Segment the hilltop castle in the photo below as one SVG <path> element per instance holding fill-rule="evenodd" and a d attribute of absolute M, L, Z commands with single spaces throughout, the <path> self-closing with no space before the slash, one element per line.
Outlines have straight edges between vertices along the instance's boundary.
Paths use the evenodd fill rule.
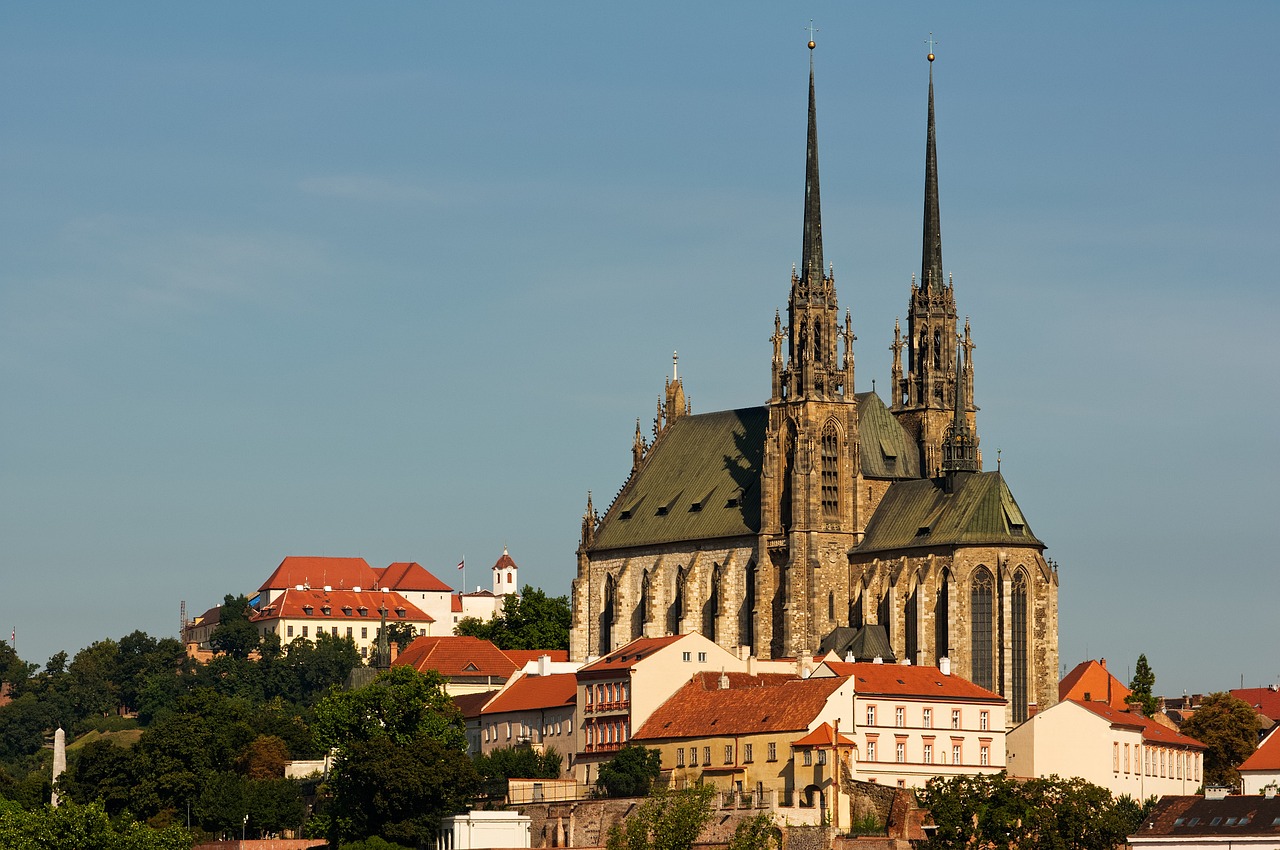
<path fill-rule="evenodd" d="M 968 319 L 960 328 L 953 284 L 943 275 L 931 53 L 930 62 L 921 274 L 910 284 L 906 333 L 895 320 L 889 404 L 873 392 L 855 392 L 852 317 L 839 312 L 834 274 L 823 263 L 816 111 L 811 41 L 802 252 L 790 279 L 786 321 L 775 310 L 770 398 L 766 406 L 693 414 L 675 368 L 658 409 L 652 442 L 645 440 L 637 420 L 631 475 L 602 517 L 587 503 L 573 589 L 572 658 L 602 655 L 633 639 L 697 631 L 724 647 L 770 659 L 834 649 L 844 655 L 932 665 L 947 656 L 955 673 L 1007 697 L 1009 725 L 1057 702 L 1057 575 L 999 471 L 983 471 L 974 404 L 973 343 Z"/>

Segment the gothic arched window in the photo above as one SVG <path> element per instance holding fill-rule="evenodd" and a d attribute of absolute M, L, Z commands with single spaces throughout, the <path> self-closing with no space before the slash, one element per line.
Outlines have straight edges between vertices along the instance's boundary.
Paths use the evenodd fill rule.
<path fill-rule="evenodd" d="M 941 370 L 942 350 L 941 342 L 942 340 L 940 330 L 935 330 L 933 348 L 934 367 Z"/>
<path fill-rule="evenodd" d="M 985 567 L 979 567 L 972 578 L 971 589 L 971 653 L 973 676 L 972 682 L 988 690 L 995 691 L 994 668 L 993 612 L 994 590 L 994 583 L 992 575 Z"/>
<path fill-rule="evenodd" d="M 827 423 L 822 434 L 821 460 L 822 468 L 822 488 L 821 493 L 823 517 L 829 519 L 839 518 L 839 442 L 837 430 L 833 423 Z"/>
<path fill-rule="evenodd" d="M 712 641 L 717 641 L 716 622 L 720 612 L 720 586 L 722 579 L 721 567 L 717 564 L 713 566 L 710 576 L 710 583 L 702 610 L 702 634 Z"/>
<path fill-rule="evenodd" d="M 914 664 L 918 663 L 919 641 L 919 608 L 920 586 L 917 581 L 912 588 L 904 606 L 905 634 L 905 654 L 904 659 Z"/>
<path fill-rule="evenodd" d="M 1027 717 L 1028 695 L 1028 590 L 1025 572 L 1019 571 L 1012 582 L 1011 599 L 1012 688 L 1013 722 L 1023 722 Z"/>
<path fill-rule="evenodd" d="M 935 654 L 937 658 L 950 655 L 949 638 L 949 615 L 951 575 L 949 571 L 944 571 L 938 584 L 934 617 L 935 632 L 934 641 Z"/>
<path fill-rule="evenodd" d="M 672 602 L 668 609 L 667 624 L 667 635 L 680 635 L 680 620 L 683 615 L 684 599 L 685 567 L 680 566 L 675 570 Z"/>
<path fill-rule="evenodd" d="M 601 607 L 598 634 L 600 654 L 606 656 L 611 649 L 611 629 L 614 623 L 616 600 L 616 589 L 613 576 L 609 574 L 606 578 Z"/>
<path fill-rule="evenodd" d="M 794 421 L 788 419 L 783 437 L 783 471 L 780 503 L 779 508 L 780 522 L 784 531 L 789 530 L 793 520 L 793 512 L 792 508 L 793 494 L 792 480 L 795 464 L 795 455 L 797 439 L 797 431 Z"/>

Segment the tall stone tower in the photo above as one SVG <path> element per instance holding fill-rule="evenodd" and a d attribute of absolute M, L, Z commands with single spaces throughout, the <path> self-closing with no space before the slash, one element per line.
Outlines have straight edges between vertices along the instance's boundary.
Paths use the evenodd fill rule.
<path fill-rule="evenodd" d="M 843 555 L 853 543 L 862 523 L 859 507 L 858 415 L 854 389 L 853 331 L 848 310 L 841 325 L 833 272 L 824 268 L 822 241 L 813 57 L 811 44 L 802 257 L 799 269 L 792 271 L 786 329 L 776 313 L 773 338 L 772 385 L 765 440 L 761 488 L 761 563 L 769 564 L 756 584 L 756 620 L 773 656 L 810 651 L 847 610 L 849 581 Z M 761 605 L 771 605 L 773 610 L 762 616 Z"/>
<path fill-rule="evenodd" d="M 957 314 L 953 286 L 943 275 L 932 65 L 934 55 L 930 53 L 922 260 L 920 279 L 913 278 L 908 308 L 907 339 L 902 339 L 900 326 L 895 325 L 891 385 L 891 409 L 918 447 L 922 474 L 927 478 L 938 477 L 943 471 L 943 446 L 956 402 L 958 388 L 970 429 L 975 427 L 976 408 L 972 403 L 972 344 L 968 322 L 964 323 L 964 359 L 957 358 Z M 907 352 L 906 371 L 903 375 L 902 350 Z"/>

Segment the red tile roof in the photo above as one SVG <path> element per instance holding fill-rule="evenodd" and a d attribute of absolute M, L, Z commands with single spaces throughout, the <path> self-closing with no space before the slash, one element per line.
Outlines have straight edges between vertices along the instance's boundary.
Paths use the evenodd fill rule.
<path fill-rule="evenodd" d="M 494 565 L 492 569 L 497 570 L 508 568 L 517 568 L 516 564 L 509 554 L 505 547 L 502 555 Z"/>
<path fill-rule="evenodd" d="M 1280 689 L 1273 687 L 1232 689 L 1231 695 L 1248 702 L 1258 712 L 1274 721 L 1280 721 Z"/>
<path fill-rule="evenodd" d="M 483 714 L 489 714 L 575 706 L 577 689 L 576 675 L 569 673 L 544 676 L 522 675 L 513 681 L 485 706 Z"/>
<path fill-rule="evenodd" d="M 463 609 L 461 595 L 456 593 L 451 596 L 451 613 L 461 613 Z"/>
<path fill-rule="evenodd" d="M 864 662 L 842 662 L 830 661 L 823 664 L 840 677 L 854 676 L 855 693 L 862 696 L 879 695 L 910 698 L 963 700 L 1004 704 L 1003 697 L 955 675 L 944 675 L 935 667 Z"/>
<path fill-rule="evenodd" d="M 834 747 L 837 743 L 841 746 L 856 746 L 855 742 L 842 734 L 837 735 L 831 724 L 824 722 L 811 732 L 803 737 L 793 742 L 792 747 Z"/>
<path fill-rule="evenodd" d="M 386 606 L 388 621 L 435 622 L 432 617 L 394 591 L 350 590 L 326 590 L 314 588 L 300 590 L 290 588 L 251 616 L 252 622 L 289 618 L 293 619 L 381 621 L 380 607 Z"/>
<path fill-rule="evenodd" d="M 744 673 L 728 673 L 730 688 L 719 688 L 720 673 L 699 673 L 662 704 L 632 737 L 637 740 L 660 740 L 696 737 L 806 731 L 825 706 L 832 694 L 847 681 L 843 677 L 831 677 L 801 679 L 782 674 L 766 674 L 754 677 Z"/>
<path fill-rule="evenodd" d="M 516 664 L 491 642 L 468 636 L 425 636 L 418 638 L 393 661 L 393 666 L 408 665 L 419 671 L 435 670 L 447 677 L 489 677 L 506 679 L 517 670 Z"/>
<path fill-rule="evenodd" d="M 1280 732 L 1273 731 L 1263 741 L 1256 751 L 1243 762 L 1237 770 L 1241 771 L 1280 771 Z"/>
<path fill-rule="evenodd" d="M 396 562 L 381 570 L 379 579 L 381 586 L 389 587 L 394 590 L 407 591 L 452 593 L 453 589 L 416 562 Z"/>
<path fill-rule="evenodd" d="M 1099 661 L 1087 660 L 1077 665 L 1059 683 L 1059 701 L 1075 700 L 1105 703 L 1120 711 L 1126 710 L 1128 706 L 1125 700 L 1133 692 L 1107 670 L 1105 659 Z"/>
<path fill-rule="evenodd" d="M 497 689 L 476 693 L 472 693 L 452 695 L 451 699 L 458 708 L 465 719 L 474 719 L 481 716 L 481 712 L 486 703 L 497 693 Z"/>
<path fill-rule="evenodd" d="M 362 558 L 287 556 L 258 590 L 294 588 L 299 585 L 320 587 L 327 586 L 349 589 L 354 587 L 373 588 L 377 586 L 378 573 Z"/>
<path fill-rule="evenodd" d="M 504 654 L 508 656 L 513 662 L 522 667 L 530 661 L 537 661 L 543 655 L 549 656 L 551 662 L 569 662 L 569 654 L 567 650 L 503 650 Z"/>
<path fill-rule="evenodd" d="M 1194 749 L 1206 749 L 1206 745 L 1195 739 L 1168 728 L 1150 718 L 1127 711 L 1120 711 L 1102 702 L 1087 702 L 1075 699 L 1066 701 L 1080 706 L 1106 720 L 1113 725 L 1139 729 L 1145 742 L 1184 747 Z"/>
<path fill-rule="evenodd" d="M 657 638 L 638 638 L 594 662 L 580 669 L 579 673 L 592 673 L 627 670 L 644 658 L 661 649 L 681 639 L 684 635 L 673 635 Z"/>

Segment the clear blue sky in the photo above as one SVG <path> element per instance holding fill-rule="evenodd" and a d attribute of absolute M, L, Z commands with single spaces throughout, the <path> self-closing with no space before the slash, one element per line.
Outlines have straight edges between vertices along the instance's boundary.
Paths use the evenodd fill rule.
<path fill-rule="evenodd" d="M 464 554 L 473 586 L 508 545 L 527 582 L 566 594 L 587 489 L 603 509 L 627 475 L 635 417 L 648 426 L 675 348 L 695 411 L 761 404 L 769 392 L 770 332 L 800 250 L 809 17 L 814 18 L 826 256 L 856 323 L 859 390 L 888 383 L 889 342 L 920 261 L 927 35 L 934 32 L 944 260 L 975 336 L 979 427 L 988 467 L 1001 449 L 1004 475 L 1060 570 L 1061 659 L 1066 666 L 1102 654 L 1122 677 L 1145 651 L 1165 693 L 1276 682 L 1275 622 L 1280 591 L 1276 422 L 1280 417 L 1275 252 L 1280 224 L 1275 55 L 1280 9 L 1275 3 L 1084 3 L 738 4 L 159 3 L 6 4 L 0 17 L 0 628 L 30 661 L 134 630 L 175 635 L 180 599 L 194 613 L 259 584 L 286 554 L 364 556 L 372 565 L 415 559 L 450 582 Z"/>

